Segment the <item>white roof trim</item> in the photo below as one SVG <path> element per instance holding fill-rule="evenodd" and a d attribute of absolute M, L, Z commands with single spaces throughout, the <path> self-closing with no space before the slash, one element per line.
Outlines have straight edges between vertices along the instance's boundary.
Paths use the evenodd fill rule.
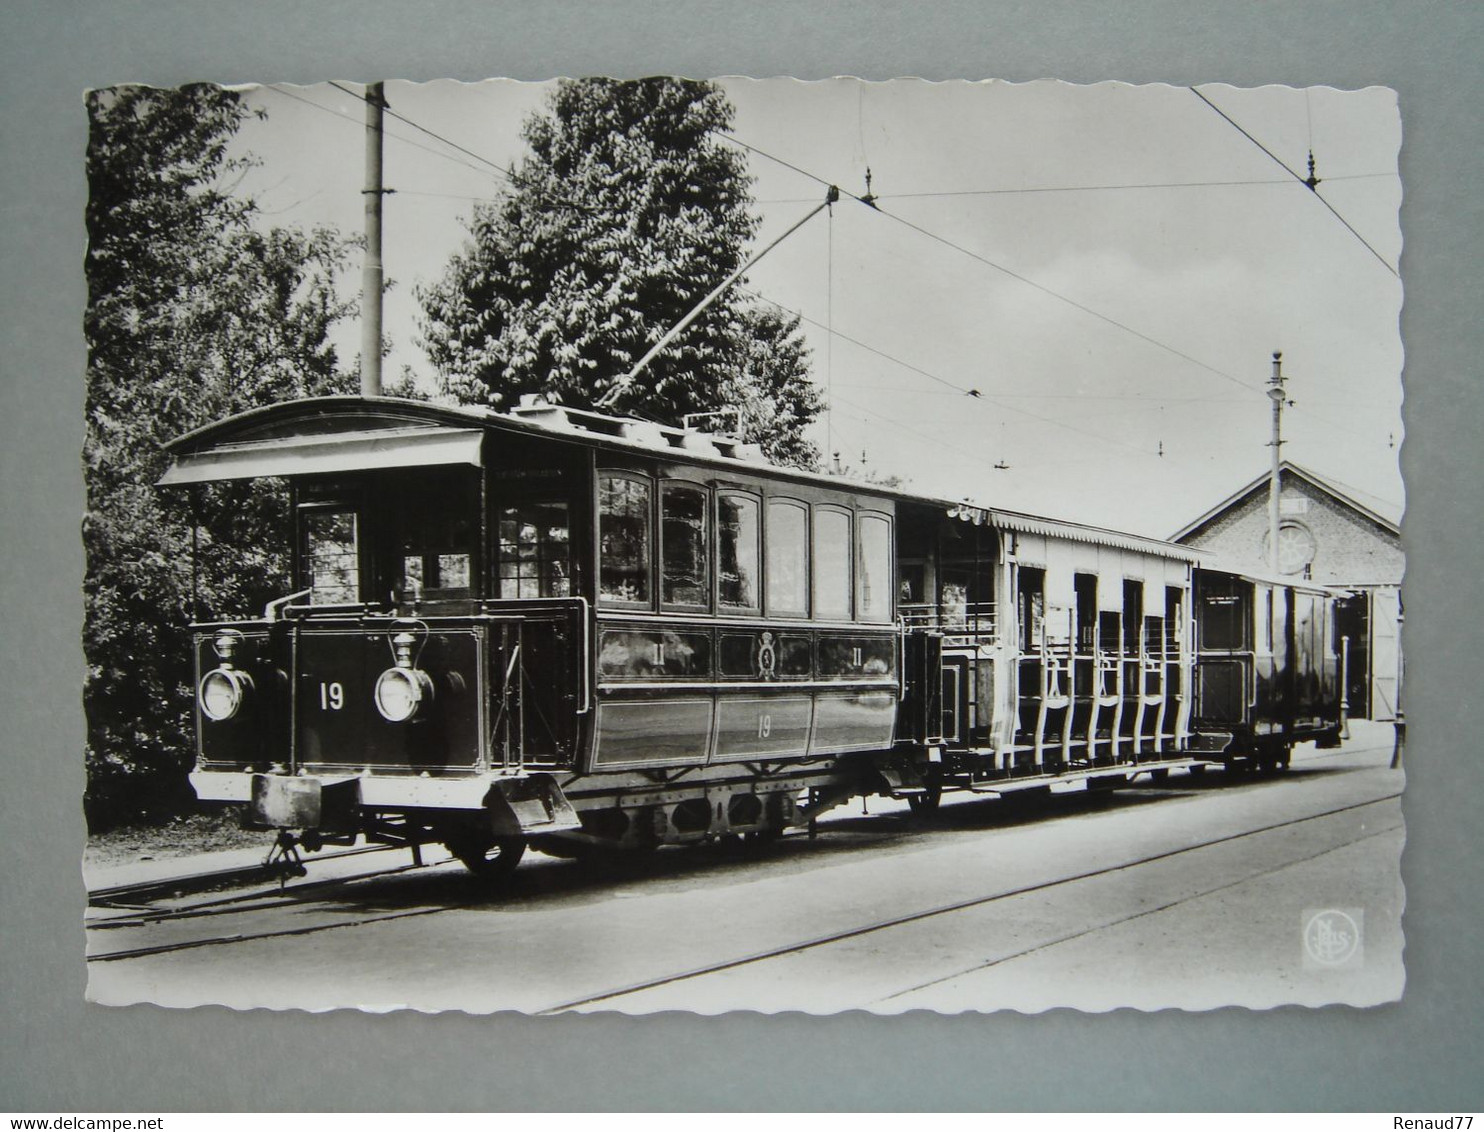
<path fill-rule="evenodd" d="M 158 482 L 163 486 L 274 476 L 297 476 L 372 469 L 462 464 L 481 466 L 483 430 L 476 428 L 412 427 L 398 429 L 337 433 L 224 444 L 181 455 Z"/>
<path fill-rule="evenodd" d="M 1179 561 L 1198 562 L 1203 553 L 1193 548 L 1131 534 L 1092 527 L 1070 522 L 963 504 L 948 509 L 948 516 L 979 525 L 988 524 L 1004 530 L 1112 547 Z"/>

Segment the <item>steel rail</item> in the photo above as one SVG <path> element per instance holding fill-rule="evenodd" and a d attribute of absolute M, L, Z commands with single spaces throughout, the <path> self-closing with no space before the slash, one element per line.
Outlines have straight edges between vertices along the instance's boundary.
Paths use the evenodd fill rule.
<path fill-rule="evenodd" d="M 847 940 L 957 912 L 984 906 L 1015 897 L 1048 890 L 1080 881 L 1113 874 L 1214 846 L 1228 843 L 1379 804 L 1401 797 L 1401 790 L 1368 800 L 1176 848 L 1107 867 L 1088 870 L 1070 876 L 1023 886 L 1002 892 L 950 902 L 929 908 L 885 918 L 874 922 L 661 977 L 654 978 L 533 1011 L 534 1016 L 548 1016 L 721 972 L 823 947 Z"/>
<path fill-rule="evenodd" d="M 162 892 L 201 891 L 236 880 L 253 880 L 265 875 L 265 866 L 262 862 L 252 865 L 244 865 L 179 876 L 90 889 L 87 894 L 88 904 L 92 906 L 106 906 L 112 903 Z M 321 862 L 405 848 L 405 846 L 373 845 L 315 855 L 314 861 Z"/>
<path fill-rule="evenodd" d="M 105 931 L 161 923 L 178 922 L 192 919 L 288 907 L 300 904 L 299 895 L 354 882 L 398 875 L 447 863 L 450 857 L 421 864 L 413 863 L 386 869 L 307 881 L 285 890 L 263 889 L 177 907 L 121 909 L 125 915 L 84 923 L 87 931 Z"/>
<path fill-rule="evenodd" d="M 892 993 L 875 1001 L 886 1002 L 984 970 L 1161 912 L 1270 876 L 1400 829 L 1405 827 L 1399 823 L 1365 833 L 1307 858 L 1285 862 L 1203 890 L 1066 934 L 928 981 Z"/>

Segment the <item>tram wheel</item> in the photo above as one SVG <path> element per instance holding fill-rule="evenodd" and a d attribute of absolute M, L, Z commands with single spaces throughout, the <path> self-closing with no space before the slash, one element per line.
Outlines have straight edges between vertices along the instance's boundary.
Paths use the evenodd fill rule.
<path fill-rule="evenodd" d="M 510 875 L 519 863 L 527 847 L 526 838 L 506 836 L 456 840 L 448 843 L 449 850 L 477 879 L 486 883 L 500 880 Z"/>

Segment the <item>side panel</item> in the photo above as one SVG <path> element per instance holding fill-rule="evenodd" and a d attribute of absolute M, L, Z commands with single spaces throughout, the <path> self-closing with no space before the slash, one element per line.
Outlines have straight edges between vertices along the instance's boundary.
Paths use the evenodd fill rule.
<path fill-rule="evenodd" d="M 702 764 L 707 760 L 715 706 L 710 696 L 677 696 L 664 698 L 601 702 L 598 706 L 593 768 L 605 770 L 630 768 L 640 766 Z"/>
<path fill-rule="evenodd" d="M 1245 719 L 1247 698 L 1244 676 L 1244 665 L 1239 660 L 1203 660 L 1198 667 L 1198 695 L 1196 707 L 1196 715 L 1202 722 L 1234 725 L 1239 724 Z"/>
<path fill-rule="evenodd" d="M 886 749 L 892 744 L 896 710 L 896 697 L 893 691 L 865 691 L 841 693 L 821 693 L 816 697 L 814 726 L 810 749 L 811 754 L 831 753 L 865 749 Z"/>
<path fill-rule="evenodd" d="M 812 702 L 809 696 L 773 695 L 742 696 L 724 695 L 719 698 L 716 748 L 713 763 L 747 759 L 797 757 L 807 751 L 812 717 Z"/>

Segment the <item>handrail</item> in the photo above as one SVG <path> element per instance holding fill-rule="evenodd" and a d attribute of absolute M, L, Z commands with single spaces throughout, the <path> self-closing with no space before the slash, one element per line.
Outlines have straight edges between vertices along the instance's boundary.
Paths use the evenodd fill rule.
<path fill-rule="evenodd" d="M 277 621 L 279 609 L 288 605 L 300 598 L 311 595 L 314 590 L 310 587 L 270 601 L 265 608 L 264 620 L 271 623 Z"/>
<path fill-rule="evenodd" d="M 580 704 L 576 711 L 577 715 L 587 714 L 592 708 L 594 674 L 595 664 L 592 651 L 592 622 L 590 605 L 586 598 L 579 595 L 574 598 L 580 605 L 580 617 L 582 628 L 582 649 L 579 666 Z"/>

